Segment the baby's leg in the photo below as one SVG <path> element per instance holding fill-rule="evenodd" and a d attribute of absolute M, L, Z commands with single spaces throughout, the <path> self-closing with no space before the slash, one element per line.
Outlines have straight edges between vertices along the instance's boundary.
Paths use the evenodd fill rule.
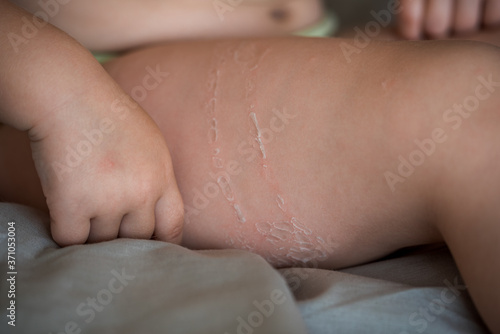
<path fill-rule="evenodd" d="M 175 170 L 186 207 L 185 245 L 196 248 L 239 247 L 259 253 L 278 266 L 315 260 L 323 267 L 342 267 L 374 259 L 401 247 L 440 241 L 440 231 L 453 252 L 479 309 L 492 329 L 498 329 L 495 316 L 500 300 L 499 240 L 500 236 L 498 200 L 500 189 L 499 155 L 500 149 L 500 80 L 499 53 L 496 48 L 476 43 L 442 42 L 378 44 L 365 50 L 350 64 L 345 63 L 338 40 L 314 40 L 286 39 L 278 40 L 191 44 L 178 44 L 137 52 L 108 65 L 108 70 L 124 88 L 139 100 L 161 128 L 171 150 Z M 144 83 L 154 83 L 148 75 L 152 68 L 166 77 L 147 89 Z"/>
<path fill-rule="evenodd" d="M 500 333 L 500 319 L 498 318 L 500 306 L 500 130 L 500 72 L 497 65 L 497 70 L 491 69 L 492 77 L 494 82 L 483 86 L 481 94 L 485 94 L 478 108 L 472 108 L 478 100 L 473 93 L 463 99 L 463 124 L 456 123 L 457 131 L 452 139 L 455 150 L 460 152 L 468 161 L 457 159 L 451 151 L 444 156 L 448 163 L 443 165 L 443 172 L 440 182 L 441 186 L 436 191 L 437 225 L 450 249 L 478 309 L 493 333 Z M 493 94 L 488 98 L 487 87 Z M 500 65 L 500 57 L 495 61 Z"/>
<path fill-rule="evenodd" d="M 404 152 L 415 144 L 399 140 L 401 135 L 419 138 L 423 116 L 407 106 L 400 105 L 415 86 L 424 91 L 411 97 L 413 106 L 423 95 L 428 100 L 438 100 L 436 88 L 425 87 L 429 71 L 416 65 L 398 75 L 382 57 L 399 57 L 398 46 L 377 49 L 375 54 L 365 56 L 381 59 L 376 66 L 357 64 L 348 66 L 337 50 L 338 42 L 300 39 L 211 43 L 180 43 L 136 53 L 107 65 L 111 74 L 151 115 L 163 131 L 171 152 L 175 171 L 186 208 L 185 245 L 194 248 L 244 248 L 261 254 L 276 265 L 283 266 L 298 262 L 321 259 L 323 267 L 341 267 L 375 259 L 402 247 L 439 241 L 438 233 L 428 222 L 426 179 L 433 178 L 428 167 L 400 187 L 402 196 L 392 194 L 383 173 L 397 165 L 399 151 Z M 154 85 L 148 73 L 153 69 L 165 76 Z M 402 45 L 406 55 L 419 49 Z M 416 75 L 422 70 L 415 84 L 404 78 Z M 436 102 L 436 109 L 444 109 L 444 104 Z M 412 118 L 418 126 L 411 126 Z"/>
<path fill-rule="evenodd" d="M 176 173 L 187 208 L 186 244 L 192 247 L 221 248 L 230 245 L 248 248 L 269 256 L 281 250 L 280 259 L 286 261 L 296 259 L 293 221 L 299 220 L 311 230 L 309 243 L 318 248 L 323 237 L 330 237 L 338 248 L 323 265 L 338 267 L 369 260 L 401 247 L 440 240 L 433 226 L 433 194 L 444 149 L 438 150 L 407 179 L 398 175 L 399 156 L 408 161 L 408 155 L 430 136 L 442 141 L 447 133 L 433 132 L 436 126 L 451 126 L 442 119 L 443 112 L 472 91 L 479 75 L 487 76 L 482 59 L 496 50 L 482 45 L 447 43 L 418 43 L 382 44 L 361 54 L 355 63 L 346 64 L 337 40 L 277 40 L 215 43 L 183 43 L 151 49 L 132 54 L 108 65 L 108 70 L 123 87 L 142 103 L 163 131 L 172 152 Z M 153 88 L 148 77 L 152 68 L 165 76 Z M 472 57 L 482 64 L 477 65 L 465 57 Z"/>

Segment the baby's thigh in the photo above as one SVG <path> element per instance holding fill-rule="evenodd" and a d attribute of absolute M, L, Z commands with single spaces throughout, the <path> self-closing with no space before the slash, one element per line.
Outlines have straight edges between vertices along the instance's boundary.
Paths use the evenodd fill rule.
<path fill-rule="evenodd" d="M 137 52 L 107 65 L 112 76 L 150 113 L 162 131 L 171 151 L 176 175 L 186 208 L 185 244 L 194 248 L 238 247 L 260 253 L 276 265 L 287 265 L 297 262 L 322 261 L 321 266 L 340 267 L 374 259 L 402 247 L 441 240 L 428 221 L 430 194 L 439 171 L 439 145 L 445 142 L 447 122 L 440 115 L 474 88 L 471 78 L 484 72 L 482 68 L 453 55 L 463 46 L 434 44 L 379 44 L 364 50 L 354 62 L 348 63 L 342 54 L 341 40 L 276 39 L 201 43 L 183 43 Z"/>

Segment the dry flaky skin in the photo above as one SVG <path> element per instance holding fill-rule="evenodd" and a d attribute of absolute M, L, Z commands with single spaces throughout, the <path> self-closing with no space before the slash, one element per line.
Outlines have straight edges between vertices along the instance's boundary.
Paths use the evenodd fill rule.
<path fill-rule="evenodd" d="M 278 267 L 306 263 L 328 268 L 338 268 L 373 260 L 402 247 L 444 241 L 449 245 L 480 313 L 494 332 L 500 332 L 500 324 L 495 316 L 500 304 L 500 264 L 498 258 L 500 239 L 500 213 L 496 204 L 500 190 L 499 158 L 500 140 L 500 52 L 495 47 L 469 42 L 430 42 L 372 43 L 348 63 L 342 52 L 340 40 L 273 39 L 217 42 L 177 43 L 136 52 L 107 64 L 106 68 L 123 89 L 135 97 L 160 127 L 171 153 L 175 174 L 186 207 L 183 245 L 193 248 L 241 248 L 257 252 Z M 166 80 L 142 94 L 148 67 L 169 74 Z M 408 168 L 408 161 L 414 161 L 416 166 Z"/>
<path fill-rule="evenodd" d="M 161 128 L 172 153 L 176 173 L 186 206 L 187 232 L 184 241 L 190 247 L 208 248 L 233 246 L 246 248 L 289 263 L 310 259 L 316 251 L 325 266 L 345 266 L 379 257 L 401 247 L 440 240 L 436 229 L 428 224 L 432 213 L 428 211 L 427 186 L 421 180 L 435 178 L 433 158 L 393 193 L 387 183 L 383 172 L 397 168 L 398 155 L 411 152 L 414 139 L 438 122 L 437 116 L 426 119 L 421 113 L 438 113 L 448 108 L 440 92 L 428 84 L 428 75 L 447 80 L 449 73 L 437 74 L 435 68 L 438 64 L 415 44 L 368 49 L 357 64 L 348 65 L 339 50 L 337 41 L 286 40 L 245 41 L 193 44 L 182 43 L 136 53 L 108 65 L 108 69 L 117 81 L 133 94 L 133 88 L 141 82 L 145 66 L 158 67 L 170 73 L 168 80 L 150 92 L 142 104 Z M 338 249 L 330 254 L 320 245 L 327 239 Z M 427 68 L 415 64 L 412 59 L 429 58 Z M 301 243 L 312 249 L 313 253 L 298 251 Z M 455 101 L 466 92 L 466 86 L 455 95 Z M 405 66 L 400 58 L 402 54 L 410 58 Z M 415 85 L 428 86 L 416 93 Z M 443 49 L 435 44 L 428 48 Z M 423 107 L 432 103 L 434 108 Z"/>

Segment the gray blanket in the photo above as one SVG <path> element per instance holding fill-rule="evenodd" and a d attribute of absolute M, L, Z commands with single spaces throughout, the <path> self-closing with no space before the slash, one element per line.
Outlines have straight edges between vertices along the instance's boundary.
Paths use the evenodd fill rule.
<path fill-rule="evenodd" d="M 0 299 L 0 333 L 229 333 L 398 333 L 487 333 L 472 304 L 451 256 L 445 247 L 404 253 L 381 261 L 340 271 L 298 268 L 275 270 L 257 255 L 235 250 L 209 251 L 193 251 L 163 242 L 122 239 L 99 244 L 59 248 L 50 238 L 47 216 L 35 210 L 13 204 L 0 204 L 0 268 L 2 272 Z M 15 259 L 15 263 L 8 262 L 8 251 Z"/>

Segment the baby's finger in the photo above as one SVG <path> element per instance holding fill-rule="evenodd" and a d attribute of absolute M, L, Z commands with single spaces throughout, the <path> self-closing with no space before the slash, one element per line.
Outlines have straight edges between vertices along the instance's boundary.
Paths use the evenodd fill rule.
<path fill-rule="evenodd" d="M 143 239 L 150 239 L 153 234 L 155 226 L 155 210 L 154 205 L 147 205 L 138 210 L 131 212 L 124 216 L 119 229 L 119 234 L 118 234 L 120 238 Z"/>
<path fill-rule="evenodd" d="M 404 38 L 413 40 L 421 38 L 423 25 L 425 2 L 424 0 L 401 0 L 401 12 L 398 18 L 398 28 L 399 32 Z"/>
<path fill-rule="evenodd" d="M 483 0 L 458 0 L 456 6 L 454 24 L 454 28 L 455 32 L 460 33 L 465 33 L 472 32 L 478 29 L 481 21 Z"/>
<path fill-rule="evenodd" d="M 175 187 L 171 186 L 172 189 L 159 200 L 156 206 L 155 214 L 157 219 L 154 234 L 157 239 L 177 244 L 180 244 L 182 240 L 182 234 L 184 223 L 184 209 L 182 199 L 176 185 Z"/>
<path fill-rule="evenodd" d="M 57 209 L 51 209 L 51 231 L 52 237 L 57 244 L 62 247 L 79 244 L 83 244 L 87 241 L 90 231 L 90 221 L 88 217 L 84 217 L 70 212 L 66 214 L 62 214 L 58 213 Z"/>
<path fill-rule="evenodd" d="M 484 19 L 484 24 L 488 26 L 495 26 L 500 25 L 500 0 L 486 0 L 485 6 Z"/>
<path fill-rule="evenodd" d="M 427 7 L 425 13 L 425 18 L 424 29 L 427 35 L 432 38 L 442 38 L 447 37 L 452 27 L 453 21 L 454 0 L 429 0 L 427 3 Z"/>
<path fill-rule="evenodd" d="M 90 229 L 88 238 L 87 243 L 94 243 L 108 241 L 113 240 L 117 238 L 121 220 L 123 215 L 119 214 L 110 216 L 112 215 L 99 216 L 90 220 Z"/>

